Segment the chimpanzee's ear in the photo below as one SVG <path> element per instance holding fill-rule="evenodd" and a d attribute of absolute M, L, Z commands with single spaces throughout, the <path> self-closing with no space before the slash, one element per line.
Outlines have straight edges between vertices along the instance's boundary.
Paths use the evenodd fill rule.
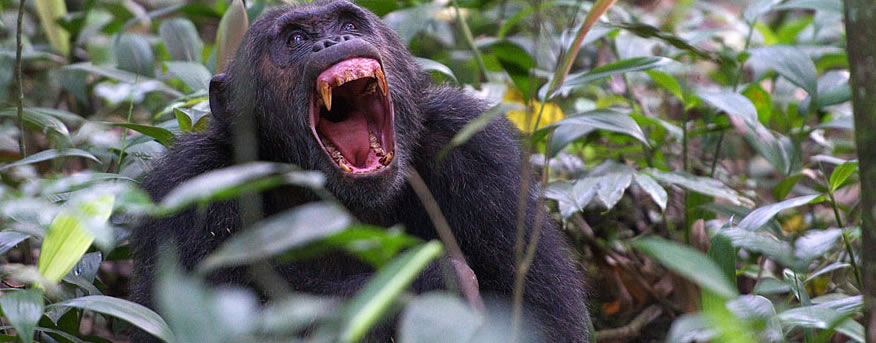
<path fill-rule="evenodd" d="M 213 118 L 219 122 L 223 122 L 227 120 L 228 109 L 225 89 L 226 85 L 226 73 L 220 73 L 212 77 L 209 86 L 209 103 Z"/>

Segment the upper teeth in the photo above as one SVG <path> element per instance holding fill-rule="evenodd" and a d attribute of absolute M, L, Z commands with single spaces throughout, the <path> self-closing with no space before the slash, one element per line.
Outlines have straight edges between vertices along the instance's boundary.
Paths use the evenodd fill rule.
<path fill-rule="evenodd" d="M 332 101 L 332 88 L 338 87 L 348 82 L 362 78 L 371 77 L 376 79 L 376 86 L 380 89 L 383 96 L 387 96 L 387 86 L 384 73 L 380 65 L 372 69 L 348 69 L 343 72 L 343 76 L 338 76 L 331 80 L 319 80 L 317 87 L 320 93 L 323 103 L 328 111 L 331 111 Z M 374 85 L 369 85 L 365 92 L 366 95 L 373 93 Z"/>

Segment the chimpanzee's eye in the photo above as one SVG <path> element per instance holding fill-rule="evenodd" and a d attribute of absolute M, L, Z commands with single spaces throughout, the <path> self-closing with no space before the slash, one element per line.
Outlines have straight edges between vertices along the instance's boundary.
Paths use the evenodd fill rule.
<path fill-rule="evenodd" d="M 306 36 L 299 32 L 295 32 L 297 33 L 294 33 L 289 36 L 288 43 L 298 43 L 303 41 L 306 40 Z"/>
<path fill-rule="evenodd" d="M 355 25 L 351 23 L 346 23 L 342 26 L 342 30 L 345 31 L 352 31 L 356 29 Z"/>

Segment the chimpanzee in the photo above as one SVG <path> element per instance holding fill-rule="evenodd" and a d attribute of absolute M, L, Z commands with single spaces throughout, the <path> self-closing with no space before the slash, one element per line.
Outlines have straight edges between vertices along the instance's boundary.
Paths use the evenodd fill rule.
<path fill-rule="evenodd" d="M 386 227 L 402 223 L 408 233 L 427 240 L 438 236 L 421 202 L 405 178 L 406 171 L 416 170 L 429 187 L 479 282 L 481 292 L 510 299 L 516 270 L 514 251 L 519 193 L 521 189 L 521 152 L 518 134 L 506 119 L 497 120 L 439 159 L 438 155 L 460 129 L 487 109 L 484 103 L 457 88 L 431 85 L 430 76 L 419 66 L 394 31 L 373 14 L 347 1 L 319 1 L 268 11 L 252 24 L 226 71 L 213 77 L 208 94 L 213 118 L 207 131 L 182 136 L 146 176 L 142 186 L 158 201 L 181 182 L 205 172 L 234 165 L 234 151 L 247 141 L 233 138 L 248 121 L 255 130 L 251 143 L 258 160 L 292 163 L 305 169 L 322 171 L 327 178 L 326 188 L 361 222 Z M 524 307 L 547 342 L 586 342 L 589 336 L 584 282 L 573 264 L 564 235 L 547 219 L 525 284 Z M 246 207 L 236 200 L 210 204 L 205 211 L 189 211 L 171 218 L 148 220 L 135 230 L 132 239 L 135 267 L 134 300 L 151 307 L 159 242 L 174 240 L 183 266 L 190 269 L 231 235 L 241 230 Z M 353 295 L 375 271 L 349 256 L 333 256 L 275 267 L 294 291 L 345 296 Z M 267 216 L 319 198 L 308 189 L 284 188 L 261 194 L 260 210 Z M 431 266 L 412 284 L 417 293 L 446 288 L 442 268 Z M 246 270 L 229 269 L 210 276 L 211 283 L 255 286 Z M 538 185 L 533 183 L 526 197 L 525 225 L 527 234 L 535 226 Z M 134 342 L 152 341 L 151 337 L 140 332 Z"/>

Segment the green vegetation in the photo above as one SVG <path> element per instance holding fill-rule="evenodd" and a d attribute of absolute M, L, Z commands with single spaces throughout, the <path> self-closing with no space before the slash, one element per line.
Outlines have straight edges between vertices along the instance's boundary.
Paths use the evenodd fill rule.
<path fill-rule="evenodd" d="M 528 160 L 546 186 L 542 189 L 550 215 L 562 224 L 590 281 L 592 321 L 598 341 L 741 342 L 865 342 L 863 282 L 876 280 L 874 266 L 862 265 L 862 189 L 855 144 L 846 36 L 841 0 L 583 1 L 396 1 L 362 0 L 357 3 L 374 11 L 393 27 L 436 81 L 462 86 L 497 105 L 459 133 L 452 144 L 461 144 L 491 120 L 505 115 L 521 129 Z M 125 300 L 130 274 L 130 252 L 126 241 L 137 215 L 160 216 L 290 183 L 323 192 L 323 175 L 288 165 L 254 162 L 206 174 L 183 184 L 158 204 L 137 188 L 139 178 L 179 135 L 204 130 L 210 123 L 207 89 L 210 77 L 227 63 L 248 24 L 280 1 L 239 1 L 0 0 L 0 337 L 3 342 L 108 342 L 122 339 L 132 324 L 168 342 L 297 342 L 297 332 L 312 326 L 312 341 L 357 341 L 383 317 L 401 313 L 398 342 L 485 342 L 503 339 L 492 330 L 477 330 L 484 320 L 456 293 L 413 295 L 405 290 L 420 271 L 446 250 L 440 242 L 424 242 L 404 234 L 404 228 L 377 228 L 356 224 L 345 210 L 328 199 L 262 220 L 212 254 L 191 274 L 180 271 L 172 255 L 163 259 L 157 295 L 158 313 Z M 262 306 L 250 290 L 208 288 L 202 275 L 223 266 L 243 266 L 271 281 L 268 258 L 308 258 L 332 250 L 345 250 L 380 269 L 374 279 L 350 300 L 284 293 Z M 873 73 L 873 63 L 857 65 L 856 73 Z M 521 249 L 518 263 L 526 264 L 526 251 Z M 857 121 L 873 125 L 872 116 Z"/>

